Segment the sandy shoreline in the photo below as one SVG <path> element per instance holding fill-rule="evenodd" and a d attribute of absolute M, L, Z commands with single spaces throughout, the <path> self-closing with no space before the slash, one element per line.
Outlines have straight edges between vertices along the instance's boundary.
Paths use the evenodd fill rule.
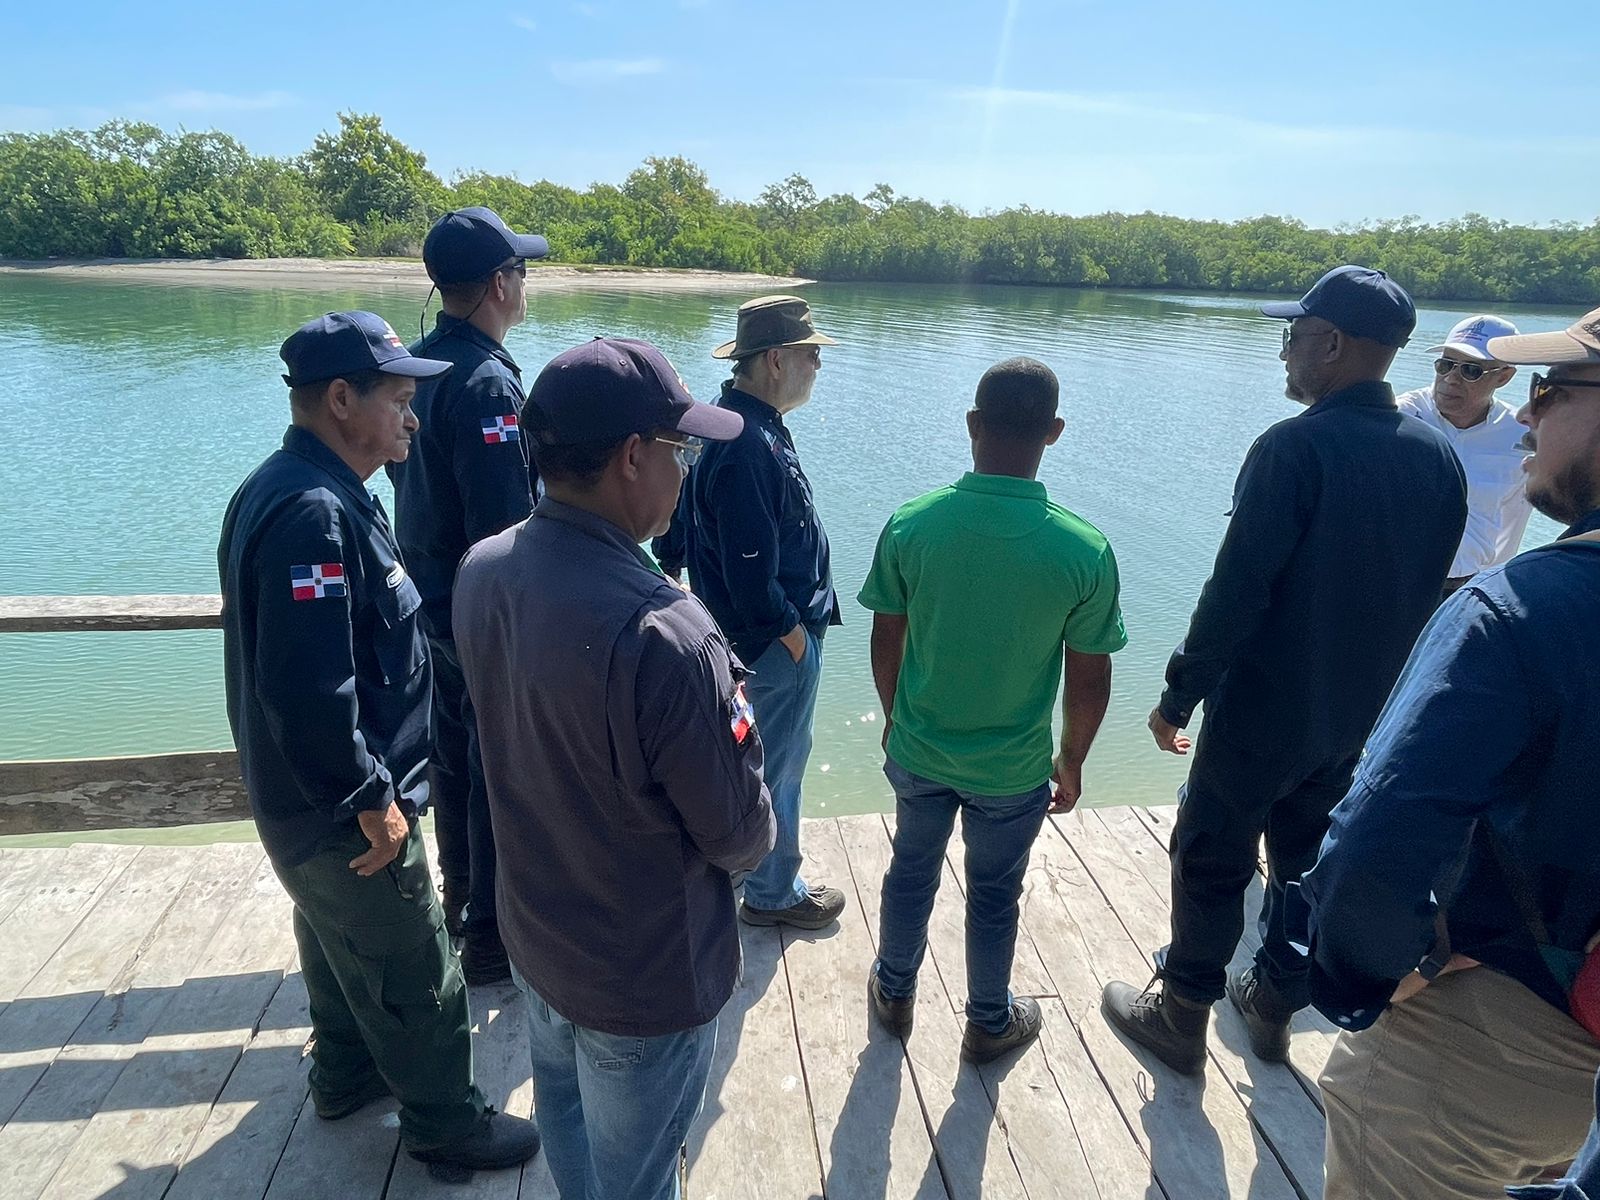
<path fill-rule="evenodd" d="M 420 297 L 430 285 L 420 260 L 322 259 L 290 258 L 286 259 L 136 260 L 105 259 L 26 261 L 0 259 L 0 275 L 34 275 L 51 278 L 243 287 L 344 288 L 373 284 L 415 289 Z M 529 290 L 567 290 L 685 292 L 731 291 L 755 293 L 800 287 L 812 281 L 797 278 L 711 271 L 529 263 L 528 280 Z"/>

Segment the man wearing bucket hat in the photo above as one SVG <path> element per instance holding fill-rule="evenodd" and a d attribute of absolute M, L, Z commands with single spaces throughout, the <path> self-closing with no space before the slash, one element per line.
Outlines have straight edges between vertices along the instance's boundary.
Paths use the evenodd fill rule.
<path fill-rule="evenodd" d="M 1593 1117 L 1592 1084 L 1600 1059 L 1600 776 L 1593 748 L 1600 738 L 1600 323 L 1599 308 L 1562 331 L 1492 338 L 1484 350 L 1500 363 L 1538 365 L 1523 409 L 1526 490 L 1533 507 L 1568 527 L 1559 539 L 1476 575 L 1440 607 L 1409 658 L 1303 887 L 1310 909 L 1311 995 L 1316 1006 L 1343 1029 L 1320 1080 L 1327 1122 L 1327 1200 L 1493 1197 L 1573 1158 Z"/>
<path fill-rule="evenodd" d="M 545 237 L 515 233 L 490 209 L 473 206 L 445 214 L 431 227 L 423 246 L 424 264 L 443 301 L 434 328 L 411 351 L 451 362 L 455 368 L 438 382 L 420 385 L 414 406 L 422 423 L 408 460 L 388 468 L 394 484 L 399 542 L 422 597 L 421 621 L 429 641 L 435 673 L 432 769 L 435 819 L 447 911 L 454 931 L 463 935 L 462 964 L 469 984 L 491 983 L 510 977 L 495 915 L 495 846 L 483 785 L 472 711 L 461 676 L 451 620 L 451 597 L 457 565 L 470 545 L 525 518 L 532 508 L 527 449 L 519 425 L 524 396 L 519 368 L 503 344 L 508 332 L 526 317 L 526 262 L 549 253 Z"/>
<path fill-rule="evenodd" d="M 772 813 L 762 781 L 762 743 L 746 695 L 745 673 L 703 606 L 667 580 L 638 546 L 666 528 L 688 463 L 702 445 L 737 437 L 745 424 L 737 412 L 693 402 L 667 358 L 647 342 L 605 338 L 564 351 L 543 368 L 530 392 L 525 421 L 546 493 L 529 519 L 473 547 L 460 568 L 455 600 L 461 660 L 478 708 L 484 767 L 502 855 L 499 878 L 501 927 L 518 984 L 527 992 L 535 1093 L 551 1171 L 562 1197 L 655 1200 L 676 1195 L 672 1179 L 708 1077 L 718 1015 L 738 980 L 740 957 L 731 876 L 759 863 L 773 843 Z"/>
<path fill-rule="evenodd" d="M 417 617 L 420 600 L 378 500 L 363 484 L 382 464 L 405 460 L 419 425 L 410 405 L 418 380 L 436 379 L 452 368 L 448 362 L 412 357 L 384 319 L 367 312 L 331 313 L 303 326 L 282 345 L 293 420 L 281 446 L 242 484 L 227 509 L 219 549 L 228 712 L 260 838 L 289 897 L 314 1036 L 309 1086 L 317 1115 L 337 1120 L 388 1094 L 398 1099 L 401 1142 L 419 1160 L 485 1168 L 510 1167 L 536 1154 L 539 1138 L 531 1122 L 488 1110 L 474 1082 L 467 993 L 433 888 L 416 815 L 427 803 L 431 670 Z"/>
<path fill-rule="evenodd" d="M 1287 1057 L 1290 1016 L 1308 1003 L 1302 908 L 1288 888 L 1314 861 L 1333 805 L 1343 796 L 1363 743 L 1417 635 L 1434 609 L 1467 517 L 1463 471 L 1442 434 L 1398 410 L 1385 374 L 1416 323 L 1411 297 L 1380 271 L 1346 265 L 1326 273 L 1301 300 L 1262 305 L 1264 315 L 1285 319 L 1281 353 L 1288 397 L 1309 407 L 1269 428 L 1252 446 L 1238 476 L 1227 531 L 1184 638 L 1169 660 L 1164 691 L 1148 722 L 1158 748 L 1186 755 L 1191 740 L 1180 733 L 1203 700 L 1206 713 L 1172 835 L 1172 941 L 1156 953 L 1157 976 L 1145 987 L 1112 981 L 1103 994 L 1103 1012 L 1114 1026 L 1179 1072 L 1204 1069 L 1209 1008 L 1226 993 L 1244 1020 L 1256 1055 L 1277 1062 Z M 1229 976 L 1264 833 L 1269 875 L 1254 966 Z"/>
<path fill-rule="evenodd" d="M 1525 493 L 1522 468 L 1521 430 L 1514 408 L 1494 395 L 1515 375 L 1515 368 L 1494 359 L 1486 349 L 1489 339 L 1517 334 L 1514 324 L 1493 315 L 1476 315 L 1455 324 L 1441 345 L 1433 346 L 1435 383 L 1397 396 L 1398 408 L 1427 422 L 1444 435 L 1460 460 L 1468 481 L 1468 522 L 1443 590 L 1446 597 L 1478 572 L 1509 560 L 1518 550 L 1532 511 Z"/>
<path fill-rule="evenodd" d="M 725 633 L 736 654 L 751 667 L 750 698 L 761 724 L 766 756 L 765 775 L 777 821 L 777 842 L 770 856 L 746 879 L 740 915 L 747 923 L 817 929 L 830 925 L 844 908 L 844 894 L 834 887 L 808 884 L 801 876 L 800 823 L 803 779 L 813 740 L 813 721 L 826 629 L 841 622 L 827 540 L 785 416 L 807 402 L 821 364 L 821 347 L 838 344 L 815 328 L 807 302 L 795 296 L 767 296 L 748 301 L 738 308 L 735 339 L 714 349 L 712 357 L 733 361 L 733 378 L 723 384 L 719 406 L 744 417 L 745 431 L 731 442 L 712 444 L 690 476 L 667 547 L 678 541 L 693 587 Z M 662 565 L 671 572 L 678 556 L 668 552 Z"/>

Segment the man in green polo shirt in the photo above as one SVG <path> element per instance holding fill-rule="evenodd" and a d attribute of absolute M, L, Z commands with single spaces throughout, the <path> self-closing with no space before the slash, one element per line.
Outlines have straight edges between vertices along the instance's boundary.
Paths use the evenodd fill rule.
<path fill-rule="evenodd" d="M 884 529 L 859 603 L 875 613 L 870 650 L 875 682 L 886 715 L 885 772 L 898 798 L 893 859 L 883 881 L 879 955 L 869 978 L 869 996 L 877 1020 L 900 1037 L 910 1033 L 917 973 L 926 949 L 928 923 L 956 814 L 961 813 L 966 850 L 968 1003 L 962 1057 L 984 1063 L 1037 1039 L 1043 1019 L 1036 1001 L 1009 993 L 1023 875 L 1046 813 L 1070 811 L 1082 792 L 1082 766 L 1109 702 L 1112 653 L 1125 646 L 1116 562 L 1102 533 L 1050 499 L 1036 477 L 1043 453 L 1063 433 L 1057 378 L 1046 365 L 1017 357 L 990 368 L 980 381 L 968 424 L 975 468 L 959 480 L 901 506 Z M 1058 747 L 1051 722 L 1065 662 L 1064 727 Z"/>

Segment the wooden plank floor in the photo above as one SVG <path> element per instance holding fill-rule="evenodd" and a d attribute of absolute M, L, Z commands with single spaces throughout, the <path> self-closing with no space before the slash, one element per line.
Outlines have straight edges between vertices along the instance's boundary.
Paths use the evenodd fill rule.
<path fill-rule="evenodd" d="M 963 847 L 953 842 L 932 922 L 913 1035 L 905 1046 L 869 1022 L 864 983 L 877 935 L 879 888 L 890 854 L 891 820 L 877 816 L 808 820 L 804 834 L 809 876 L 842 887 L 850 902 L 838 929 L 817 934 L 743 928 L 746 976 L 724 1014 L 704 1111 L 691 1138 L 691 1200 L 1077 1200 L 1302 1200 L 1322 1195 L 1322 1122 L 1315 1079 L 1334 1032 L 1312 1012 L 1297 1019 L 1291 1068 L 1256 1062 L 1236 1013 L 1218 1005 L 1205 1077 L 1181 1079 L 1123 1043 L 1098 1015 L 1099 989 L 1112 977 L 1143 983 L 1167 928 L 1166 841 L 1173 810 L 1112 809 L 1051 818 L 1035 848 L 1026 883 L 1013 990 L 1040 997 L 1047 1018 L 1042 1042 L 1021 1055 L 978 1070 L 958 1060 L 964 998 Z M 124 847 L 82 845 L 66 850 L 0 850 L 0 915 L 8 935 L 0 979 L 0 1200 L 96 1197 L 408 1199 L 428 1195 L 505 1200 L 555 1200 L 542 1156 L 520 1172 L 480 1174 L 467 1185 L 439 1183 L 400 1150 L 392 1101 L 335 1124 L 316 1120 L 306 1095 L 307 1010 L 284 897 L 258 846 Z M 493 1104 L 526 1115 L 532 1102 L 522 1001 L 510 985 L 472 990 L 478 1077 Z"/>

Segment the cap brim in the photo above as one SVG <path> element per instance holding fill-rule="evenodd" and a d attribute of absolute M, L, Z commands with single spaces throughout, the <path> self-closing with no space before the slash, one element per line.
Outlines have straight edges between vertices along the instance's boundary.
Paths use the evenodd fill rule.
<path fill-rule="evenodd" d="M 675 424 L 676 429 L 688 435 L 714 441 L 732 441 L 743 431 L 745 422 L 742 415 L 732 410 L 695 401 Z"/>
<path fill-rule="evenodd" d="M 1306 316 L 1307 311 L 1303 303 L 1299 301 L 1290 302 L 1273 302 L 1259 306 L 1259 311 L 1267 317 L 1290 320 Z"/>
<path fill-rule="evenodd" d="M 540 235 L 534 235 L 512 234 L 514 257 L 525 259 L 544 259 L 549 253 L 549 245 L 547 239 Z"/>
<path fill-rule="evenodd" d="M 454 364 L 447 361 L 436 360 L 407 355 L 390 360 L 376 367 L 383 373 L 413 378 L 433 378 L 444 374 L 452 369 Z"/>
<path fill-rule="evenodd" d="M 1425 353 L 1434 354 L 1448 352 L 1481 362 L 1493 362 L 1498 361 L 1491 355 L 1474 346 L 1462 343 L 1448 343 L 1429 347 Z"/>
<path fill-rule="evenodd" d="M 743 351 L 740 356 L 747 357 L 773 349 L 802 345 L 835 346 L 840 344 L 837 340 L 819 332 L 815 332 L 808 337 L 791 341 L 772 343 Z M 731 359 L 738 348 L 736 340 L 724 343 L 713 350 L 710 355 L 715 359 Z"/>
<path fill-rule="evenodd" d="M 1498 361 L 1509 364 L 1554 365 L 1590 362 L 1600 362 L 1600 355 L 1564 331 L 1507 336 L 1490 339 L 1487 344 L 1488 352 Z"/>

